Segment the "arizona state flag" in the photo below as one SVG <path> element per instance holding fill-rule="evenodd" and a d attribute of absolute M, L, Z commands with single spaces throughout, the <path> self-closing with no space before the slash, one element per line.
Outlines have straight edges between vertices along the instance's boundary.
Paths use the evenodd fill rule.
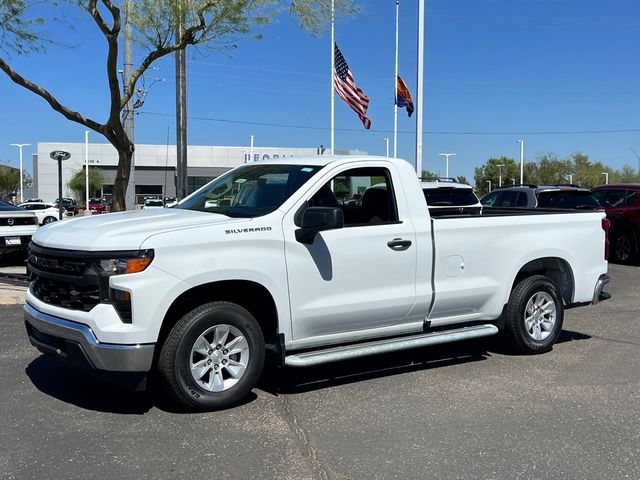
<path fill-rule="evenodd" d="M 414 111 L 414 107 L 411 95 L 408 88 L 404 82 L 398 74 L 397 78 L 396 105 L 400 108 L 406 108 L 409 118 Z"/>

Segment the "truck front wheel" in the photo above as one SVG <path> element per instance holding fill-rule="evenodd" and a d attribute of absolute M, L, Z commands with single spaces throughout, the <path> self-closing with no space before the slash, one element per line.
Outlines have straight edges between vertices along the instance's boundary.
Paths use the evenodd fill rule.
<path fill-rule="evenodd" d="M 229 407 L 239 402 L 256 384 L 261 374 L 264 362 L 265 349 L 262 331 L 254 317 L 245 309 L 239 305 L 227 302 L 212 302 L 196 308 L 182 317 L 171 330 L 162 347 L 158 362 L 159 373 L 167 389 L 179 403 L 191 410 L 214 410 Z"/>
<path fill-rule="evenodd" d="M 546 277 L 541 275 L 534 275 L 523 280 L 512 290 L 506 310 L 506 317 L 505 334 L 517 352 L 529 354 L 543 353 L 551 350 L 562 329 L 564 309 L 562 299 L 554 283 Z"/>

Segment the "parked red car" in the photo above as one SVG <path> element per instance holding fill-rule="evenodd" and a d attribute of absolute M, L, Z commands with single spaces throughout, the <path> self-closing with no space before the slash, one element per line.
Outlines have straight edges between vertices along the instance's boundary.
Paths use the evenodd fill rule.
<path fill-rule="evenodd" d="M 607 217 L 611 223 L 609 234 L 612 260 L 620 263 L 631 264 L 639 261 L 640 217 L 640 184 L 609 184 L 593 188 L 593 194 L 605 210 Z"/>
<path fill-rule="evenodd" d="M 101 198 L 93 198 L 89 200 L 89 209 L 92 213 L 93 214 L 100 214 L 104 213 L 105 209 L 105 206 Z"/>

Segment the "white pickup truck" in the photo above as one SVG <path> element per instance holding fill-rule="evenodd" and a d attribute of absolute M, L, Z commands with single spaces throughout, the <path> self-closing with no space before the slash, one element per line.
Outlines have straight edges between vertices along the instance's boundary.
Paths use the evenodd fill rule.
<path fill-rule="evenodd" d="M 24 308 L 29 339 L 39 350 L 135 388 L 143 388 L 147 374 L 155 370 L 169 392 L 186 407 L 199 410 L 222 408 L 236 403 L 254 387 L 263 368 L 266 349 L 274 350 L 284 366 L 300 367 L 344 360 L 368 355 L 497 334 L 501 331 L 515 349 L 526 354 L 550 351 L 561 330 L 564 308 L 595 303 L 610 296 L 602 288 L 608 282 L 606 231 L 608 223 L 603 212 L 532 211 L 430 218 L 419 180 L 407 161 L 374 157 L 311 157 L 262 161 L 237 167 L 181 201 L 175 208 L 126 212 L 80 218 L 50 225 L 33 236 L 28 264 L 33 277 Z M 363 194 L 355 203 L 342 200 L 357 193 Z"/>

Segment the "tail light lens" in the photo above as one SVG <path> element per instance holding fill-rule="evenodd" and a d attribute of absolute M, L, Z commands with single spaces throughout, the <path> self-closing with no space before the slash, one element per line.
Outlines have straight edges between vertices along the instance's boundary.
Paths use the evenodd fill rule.
<path fill-rule="evenodd" d="M 610 245 L 609 238 L 610 223 L 609 219 L 605 218 L 603 218 L 601 222 L 602 229 L 604 230 L 605 234 L 605 238 L 604 259 L 608 261 L 609 255 L 609 249 Z"/>

